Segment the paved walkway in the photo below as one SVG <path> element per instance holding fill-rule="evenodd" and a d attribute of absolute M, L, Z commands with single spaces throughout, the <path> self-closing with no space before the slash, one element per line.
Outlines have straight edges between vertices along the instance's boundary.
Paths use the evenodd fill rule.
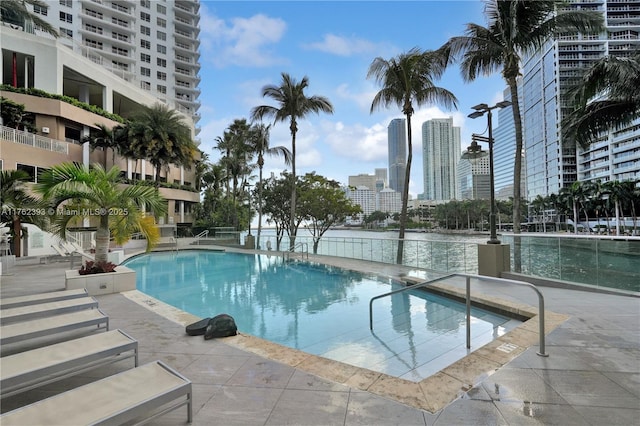
<path fill-rule="evenodd" d="M 572 317 L 547 336 L 547 358 L 537 356 L 538 347 L 531 347 L 440 411 L 431 413 L 317 377 L 300 370 L 230 346 L 219 340 L 209 341 L 185 335 L 183 327 L 120 295 L 97 296 L 101 309 L 110 316 L 111 329 L 121 328 L 139 341 L 141 363 L 161 358 L 194 382 L 194 425 L 468 425 L 488 424 L 511 425 L 546 424 L 571 425 L 633 425 L 640 419 L 640 298 L 549 288 L 542 288 L 547 309 Z M 0 278 L 0 296 L 7 297 L 64 289 L 64 271 L 69 264 L 65 262 L 46 265 L 17 265 Z M 131 359 L 72 379 L 52 384 L 26 394 L 3 399 L 2 412 L 93 380 L 104 375 L 130 367 Z M 473 288 L 483 293 L 535 306 L 536 299 L 530 289 L 478 282 Z M 406 268 L 345 259 L 325 258 L 326 263 L 394 276 L 408 272 Z M 179 409 L 151 424 L 173 425 L 186 423 L 186 410 Z"/>

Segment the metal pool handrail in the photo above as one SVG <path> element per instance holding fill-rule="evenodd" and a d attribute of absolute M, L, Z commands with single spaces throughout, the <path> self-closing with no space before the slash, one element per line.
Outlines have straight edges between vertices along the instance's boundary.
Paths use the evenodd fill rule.
<path fill-rule="evenodd" d="M 541 292 L 535 285 L 526 282 L 509 279 L 482 276 L 469 274 L 455 273 L 409 286 L 373 297 L 369 303 L 369 318 L 370 330 L 373 330 L 373 302 L 378 299 L 395 294 L 425 286 L 454 277 L 466 277 L 466 283 L 466 341 L 467 349 L 471 347 L 471 328 L 470 313 L 471 309 L 470 286 L 471 278 L 487 281 L 509 284 L 524 285 L 533 289 L 538 296 L 539 312 L 538 311 L 539 321 L 539 341 L 540 349 L 537 355 L 547 357 L 549 356 L 545 351 L 545 324 L 544 319 L 545 315 L 544 304 L 544 298 Z"/>

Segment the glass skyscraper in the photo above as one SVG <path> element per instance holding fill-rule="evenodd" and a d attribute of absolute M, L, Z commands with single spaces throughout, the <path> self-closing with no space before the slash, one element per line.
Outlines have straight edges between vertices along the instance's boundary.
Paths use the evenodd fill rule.
<path fill-rule="evenodd" d="M 422 128 L 423 162 L 423 174 L 424 192 L 421 198 L 425 200 L 451 200 L 456 198 L 456 183 L 457 179 L 456 168 L 461 155 L 461 144 L 460 127 L 453 127 L 453 119 L 451 118 L 429 120 L 423 123 Z"/>
<path fill-rule="evenodd" d="M 407 162 L 407 144 L 406 119 L 393 119 L 388 126 L 388 150 L 389 172 L 389 188 L 403 194 Z"/>

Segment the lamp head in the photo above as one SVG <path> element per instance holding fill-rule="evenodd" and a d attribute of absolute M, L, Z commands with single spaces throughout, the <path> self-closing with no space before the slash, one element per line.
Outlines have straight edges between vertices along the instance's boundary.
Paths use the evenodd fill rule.
<path fill-rule="evenodd" d="M 495 107 L 502 108 L 512 105 L 512 103 L 511 101 L 503 100 L 505 101 L 498 102 Z"/>
<path fill-rule="evenodd" d="M 481 149 L 483 148 L 478 144 L 476 140 L 472 140 L 472 143 L 462 155 L 461 158 L 468 160 L 473 160 L 481 158 L 486 156 L 489 154 Z"/>
<path fill-rule="evenodd" d="M 481 103 L 477 105 L 471 108 L 477 111 L 487 110 L 489 108 L 487 104 L 485 103 Z"/>
<path fill-rule="evenodd" d="M 484 112 L 482 111 L 476 111 L 468 115 L 468 117 L 474 119 L 480 117 L 484 115 Z"/>

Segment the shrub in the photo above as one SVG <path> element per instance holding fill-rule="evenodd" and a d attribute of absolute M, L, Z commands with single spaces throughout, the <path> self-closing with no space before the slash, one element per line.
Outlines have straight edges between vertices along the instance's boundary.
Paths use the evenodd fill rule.
<path fill-rule="evenodd" d="M 81 275 L 98 274 L 103 273 L 114 272 L 117 265 L 111 262 L 101 262 L 87 261 L 79 270 L 79 274 Z"/>

